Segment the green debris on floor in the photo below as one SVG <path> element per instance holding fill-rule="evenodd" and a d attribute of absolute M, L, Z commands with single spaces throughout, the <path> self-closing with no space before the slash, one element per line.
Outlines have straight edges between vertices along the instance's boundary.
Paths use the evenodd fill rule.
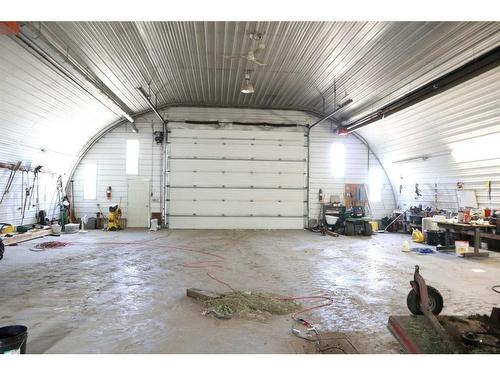
<path fill-rule="evenodd" d="M 284 315 L 295 311 L 301 306 L 293 300 L 284 300 L 277 296 L 265 293 L 253 292 L 242 292 L 238 291 L 233 293 L 224 294 L 218 297 L 208 299 L 204 301 L 205 307 L 204 315 L 212 315 L 222 319 L 229 319 L 233 317 L 238 317 L 248 319 L 266 320 L 273 315 Z"/>

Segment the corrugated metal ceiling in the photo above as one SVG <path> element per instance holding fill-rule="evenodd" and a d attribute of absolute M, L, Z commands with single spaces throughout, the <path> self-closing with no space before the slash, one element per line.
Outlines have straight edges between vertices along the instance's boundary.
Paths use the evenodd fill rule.
<path fill-rule="evenodd" d="M 346 95 L 354 101 L 342 114 L 342 118 L 351 118 L 440 75 L 500 43 L 500 23 L 482 22 L 63 22 L 34 24 L 40 32 L 67 54 L 86 65 L 134 112 L 145 110 L 146 104 L 136 88 L 150 86 L 159 105 L 172 104 L 239 106 L 304 109 L 328 113 Z M 242 59 L 228 59 L 223 56 L 240 56 L 257 47 L 258 42 L 248 38 L 251 32 L 263 33 L 266 46 L 262 58 L 268 66 L 260 66 Z M 240 90 L 245 70 L 251 70 L 256 92 L 252 95 L 242 95 Z"/>

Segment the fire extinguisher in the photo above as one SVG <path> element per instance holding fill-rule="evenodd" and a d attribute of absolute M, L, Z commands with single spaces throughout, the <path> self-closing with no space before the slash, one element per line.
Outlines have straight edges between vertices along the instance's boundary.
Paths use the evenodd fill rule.
<path fill-rule="evenodd" d="M 108 200 L 111 200 L 112 192 L 112 187 L 110 186 L 109 185 L 106 191 L 106 196 Z"/>
<path fill-rule="evenodd" d="M 319 189 L 319 202 L 322 203 L 324 202 L 325 195 L 322 190 L 323 189 Z"/>

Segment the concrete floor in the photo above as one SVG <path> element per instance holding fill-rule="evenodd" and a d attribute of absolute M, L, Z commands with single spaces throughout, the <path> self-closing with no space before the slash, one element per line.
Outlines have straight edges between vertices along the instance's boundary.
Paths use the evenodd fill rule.
<path fill-rule="evenodd" d="M 300 230 L 262 231 L 235 231 L 181 230 L 153 232 L 129 230 L 121 232 L 91 231 L 85 234 L 64 235 L 59 238 L 49 237 L 7 248 L 4 259 L 0 263 L 0 325 L 23 324 L 29 327 L 28 353 L 293 353 L 290 316 L 276 316 L 265 322 L 234 319 L 224 321 L 200 315 L 202 307 L 185 296 L 186 288 L 195 287 L 226 292 L 226 287 L 209 278 L 205 270 L 185 267 L 188 263 L 215 259 L 186 249 L 206 250 L 226 258 L 211 272 L 239 290 L 265 291 L 285 295 L 307 295 L 326 293 L 333 297 L 334 305 L 304 315 L 320 326 L 321 330 L 345 333 L 360 353 L 399 353 L 399 346 L 385 327 L 390 314 L 407 314 L 406 297 L 415 264 L 419 264 L 424 278 L 443 293 L 445 304 L 443 314 L 489 313 L 493 306 L 499 306 L 500 296 L 490 290 L 491 285 L 500 284 L 500 254 L 492 252 L 490 258 L 465 259 L 445 254 L 421 255 L 401 252 L 402 242 L 410 237 L 402 234 L 377 234 L 371 237 L 334 238 Z M 68 247 L 40 252 L 29 251 L 35 244 L 50 240 L 72 241 Z"/>

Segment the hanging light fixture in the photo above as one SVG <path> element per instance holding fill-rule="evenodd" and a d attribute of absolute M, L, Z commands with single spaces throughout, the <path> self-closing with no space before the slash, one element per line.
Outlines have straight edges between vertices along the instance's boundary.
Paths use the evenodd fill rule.
<path fill-rule="evenodd" d="M 250 75 L 247 71 L 247 73 L 245 73 L 245 78 L 241 91 L 241 93 L 246 94 L 252 94 L 254 93 L 254 89 L 253 85 L 250 80 Z"/>

